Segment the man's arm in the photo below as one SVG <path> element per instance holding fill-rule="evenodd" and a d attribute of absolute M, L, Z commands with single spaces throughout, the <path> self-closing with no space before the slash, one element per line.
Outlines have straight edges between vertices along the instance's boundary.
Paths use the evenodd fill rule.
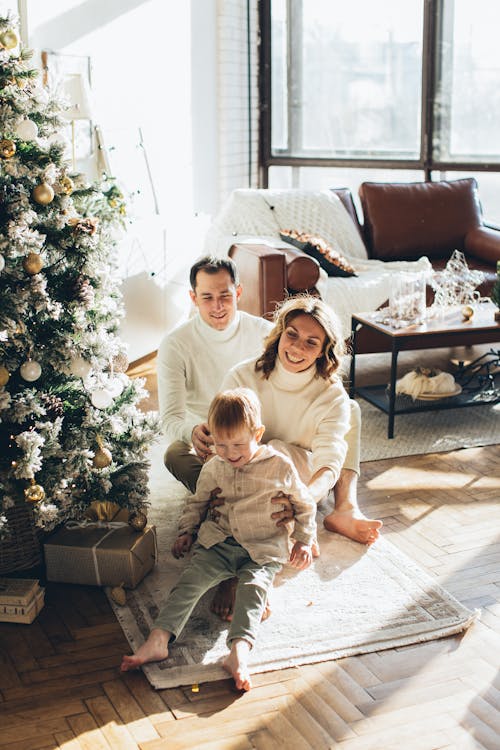
<path fill-rule="evenodd" d="M 191 443 L 191 435 L 196 423 L 194 419 L 189 419 L 186 408 L 187 394 L 186 367 L 182 354 L 174 338 L 170 335 L 163 339 L 158 350 L 157 375 L 160 419 L 163 431 L 169 442 L 181 440 L 187 443 Z"/>

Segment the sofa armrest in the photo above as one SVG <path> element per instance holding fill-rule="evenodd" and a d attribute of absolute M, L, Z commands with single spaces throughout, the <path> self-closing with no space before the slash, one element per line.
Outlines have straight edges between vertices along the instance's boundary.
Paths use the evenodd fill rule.
<path fill-rule="evenodd" d="M 284 300 L 287 288 L 286 277 L 286 258 L 284 254 L 275 248 L 265 245 L 240 243 L 232 245 L 229 251 L 229 255 L 234 261 L 238 269 L 243 290 L 239 306 L 243 310 L 254 315 L 271 318 L 277 304 Z"/>
<path fill-rule="evenodd" d="M 496 264 L 500 259 L 500 231 L 482 226 L 471 230 L 465 235 L 465 249 L 467 253 L 491 264 L 496 271 Z"/>

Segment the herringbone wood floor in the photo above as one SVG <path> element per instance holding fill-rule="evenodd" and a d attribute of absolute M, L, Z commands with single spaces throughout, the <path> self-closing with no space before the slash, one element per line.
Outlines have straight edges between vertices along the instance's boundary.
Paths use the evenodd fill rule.
<path fill-rule="evenodd" d="M 150 750 L 190 748 L 213 750 L 339 748 L 346 750 L 420 750 L 500 747 L 500 513 L 499 508 L 500 452 L 497 446 L 439 454 L 365 463 L 360 488 L 360 504 L 369 515 L 384 519 L 384 535 L 419 563 L 464 604 L 482 609 L 482 618 L 466 634 L 404 648 L 255 676 L 253 691 L 242 696 L 232 689 L 230 680 L 200 685 L 197 693 L 189 688 L 153 691 L 142 673 L 119 674 L 117 666 L 128 645 L 102 591 L 97 588 L 47 584 L 46 606 L 32 626 L 0 624 L 0 747 L 4 750 L 32 750 L 61 747 L 70 750 L 133 749 Z"/>

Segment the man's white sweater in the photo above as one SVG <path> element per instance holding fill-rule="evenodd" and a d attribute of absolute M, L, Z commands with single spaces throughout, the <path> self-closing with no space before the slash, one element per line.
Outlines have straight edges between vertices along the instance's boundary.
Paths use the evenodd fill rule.
<path fill-rule="evenodd" d="M 235 317 L 228 327 L 222 331 L 215 330 L 203 321 L 199 313 L 164 337 L 159 347 L 157 369 L 160 417 L 163 430 L 169 443 L 179 439 L 190 444 L 193 427 L 206 421 L 209 406 L 216 393 L 220 390 L 223 378 L 233 366 L 250 357 L 256 358 L 263 350 L 263 342 L 272 327 L 271 323 L 261 318 L 237 310 Z"/>

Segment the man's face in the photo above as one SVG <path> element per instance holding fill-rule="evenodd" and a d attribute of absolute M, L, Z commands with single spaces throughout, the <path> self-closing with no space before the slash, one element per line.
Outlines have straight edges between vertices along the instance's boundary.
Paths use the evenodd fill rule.
<path fill-rule="evenodd" d="M 201 270 L 197 273 L 195 291 L 190 290 L 190 295 L 193 302 L 198 308 L 201 318 L 211 327 L 217 330 L 224 330 L 233 321 L 237 308 L 237 303 L 241 294 L 241 285 L 235 286 L 228 271 L 222 269 L 213 274 Z"/>

